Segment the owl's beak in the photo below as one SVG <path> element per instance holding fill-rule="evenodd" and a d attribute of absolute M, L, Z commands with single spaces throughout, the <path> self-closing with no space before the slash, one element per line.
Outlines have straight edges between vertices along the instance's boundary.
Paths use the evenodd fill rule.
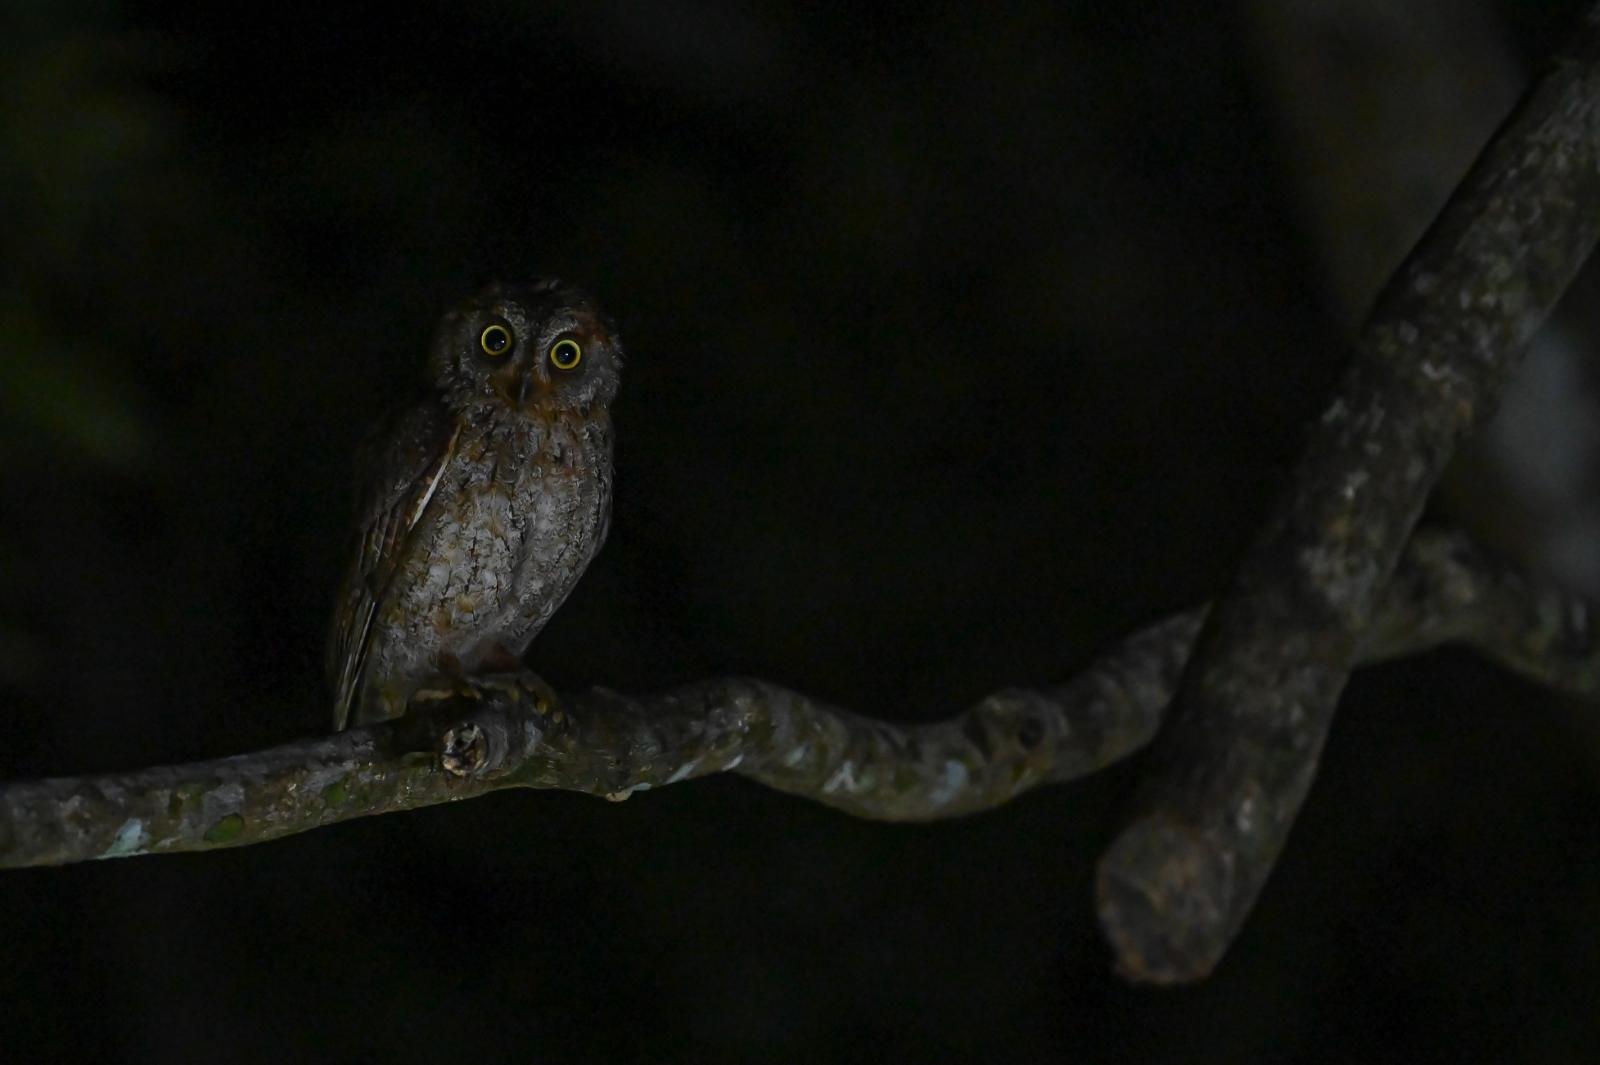
<path fill-rule="evenodd" d="M 550 382 L 535 370 L 531 368 L 521 375 L 517 400 L 518 405 L 526 405 L 530 396 L 534 394 L 545 396 L 550 393 Z"/>

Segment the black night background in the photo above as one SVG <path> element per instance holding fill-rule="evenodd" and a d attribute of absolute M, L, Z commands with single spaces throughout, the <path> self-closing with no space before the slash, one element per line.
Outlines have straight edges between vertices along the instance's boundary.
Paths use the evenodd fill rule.
<path fill-rule="evenodd" d="M 1584 8 L 1574 0 L 1420 3 L 1450 33 L 1400 50 L 1428 71 L 1491 56 L 1472 106 L 1415 95 L 1417 186 L 1371 187 L 1356 176 L 1404 99 L 1352 93 L 1339 135 L 1318 126 L 1307 73 L 1397 52 L 1382 34 L 1340 28 L 1337 3 L 845 5 L 623 2 L 246 5 L 85 2 L 6 5 L 0 26 L 0 778 L 111 770 L 249 751 L 327 728 L 321 650 L 352 521 L 353 452 L 375 417 L 413 393 L 438 313 L 487 279 L 558 275 L 592 288 L 619 322 L 631 356 L 617 407 L 617 501 L 611 541 L 526 659 L 556 686 L 652 691 L 699 677 L 749 673 L 897 721 L 942 718 L 996 688 L 1061 679 L 1133 628 L 1214 595 L 1247 545 L 1348 351 L 1354 323 L 1394 257 L 1364 276 L 1358 244 L 1403 253 L 1531 72 Z M 1117 982 L 1095 927 L 1092 880 L 1136 763 L 960 821 L 914 826 L 868 824 L 729 776 L 660 789 L 616 805 L 572 794 L 521 791 L 335 826 L 252 848 L 0 873 L 0 1056 L 9 1061 L 1071 1062 L 1570 1061 L 1600 1058 L 1600 713 L 1449 649 L 1359 673 L 1347 691 L 1310 801 L 1245 933 L 1208 983 L 1160 993 Z M 1583 277 L 1534 355 L 1515 423 L 1461 459 L 1434 507 L 1520 562 L 1600 591 L 1600 463 L 1587 352 L 1600 332 Z M 1284 12 L 1317 8 L 1330 29 L 1308 45 Z M 1409 218 L 1376 238 L 1353 219 Z"/>

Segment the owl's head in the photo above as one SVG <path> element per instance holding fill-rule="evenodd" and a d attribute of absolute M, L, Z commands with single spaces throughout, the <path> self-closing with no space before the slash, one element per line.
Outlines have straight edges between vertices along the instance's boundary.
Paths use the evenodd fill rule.
<path fill-rule="evenodd" d="M 432 348 L 431 371 L 436 386 L 455 410 L 492 413 L 510 408 L 527 414 L 608 406 L 617 392 L 624 353 L 615 327 L 588 295 L 557 280 L 538 280 L 528 284 L 492 284 L 442 317 Z"/>

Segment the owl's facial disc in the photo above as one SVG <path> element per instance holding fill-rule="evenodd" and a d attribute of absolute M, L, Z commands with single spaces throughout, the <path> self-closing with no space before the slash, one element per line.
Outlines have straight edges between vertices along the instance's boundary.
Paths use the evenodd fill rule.
<path fill-rule="evenodd" d="M 537 334 L 523 345 L 515 356 L 489 375 L 489 384 L 507 404 L 528 414 L 545 413 L 559 405 L 557 391 L 562 374 L 542 351 Z"/>
<path fill-rule="evenodd" d="M 519 403 L 526 405 L 530 393 L 537 395 L 540 400 L 547 400 L 564 380 L 579 373 L 582 367 L 585 335 L 594 331 L 595 323 L 589 322 L 583 333 L 568 331 L 557 336 L 538 360 L 529 355 L 526 360 L 529 364 L 523 375 Z"/>
<path fill-rule="evenodd" d="M 558 409 L 586 408 L 597 399 L 600 383 L 598 377 L 604 374 L 603 359 L 615 357 L 613 337 L 604 322 L 586 309 L 569 307 L 557 310 L 541 320 L 517 354 L 518 372 L 514 397 L 508 396 L 523 412 L 550 414 Z"/>
<path fill-rule="evenodd" d="M 436 379 L 456 406 L 491 411 L 514 410 L 526 416 L 548 418 L 563 410 L 587 413 L 595 404 L 604 407 L 615 396 L 623 355 L 611 323 L 585 293 L 556 282 L 537 282 L 527 285 L 491 285 L 444 317 L 434 351 Z"/>

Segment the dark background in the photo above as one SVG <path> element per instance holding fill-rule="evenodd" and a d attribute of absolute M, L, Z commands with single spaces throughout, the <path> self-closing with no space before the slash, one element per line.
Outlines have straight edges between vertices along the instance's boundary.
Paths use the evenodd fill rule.
<path fill-rule="evenodd" d="M 554 683 L 649 691 L 708 674 L 753 673 L 895 720 L 945 716 L 996 687 L 1060 679 L 1132 628 L 1214 593 L 1249 539 L 1347 349 L 1351 311 L 1334 292 L 1330 229 L 1304 202 L 1341 155 L 1290 129 L 1295 69 L 1246 4 L 1019 2 L 912 9 L 684 3 L 285 5 L 16 3 L 0 17 L 0 775 L 98 771 L 245 751 L 324 728 L 321 645 L 348 531 L 353 449 L 370 421 L 415 386 L 436 314 L 482 280 L 557 273 L 593 288 L 621 322 L 631 359 L 619 404 L 618 505 L 611 543 L 528 657 Z M 339 826 L 256 848 L 0 874 L 0 1052 L 7 1060 L 198 1061 L 1570 1061 L 1600 1057 L 1600 739 L 1593 708 L 1561 700 L 1452 650 L 1357 676 L 1296 833 L 1238 946 L 1204 986 L 1159 993 L 1118 984 L 1093 926 L 1091 874 L 1137 766 L 1035 793 L 980 818 L 913 828 L 863 823 L 733 778 L 695 782 L 613 805 L 574 795 L 519 793 Z M 1533 566 L 1562 571 L 1499 462 L 1456 474 L 1449 507 Z M 1461 4 L 1486 16 L 1516 78 L 1559 41 L 1580 3 Z M 1584 469 L 1576 435 L 1532 464 Z M 1333 38 L 1343 62 L 1384 41 Z"/>

